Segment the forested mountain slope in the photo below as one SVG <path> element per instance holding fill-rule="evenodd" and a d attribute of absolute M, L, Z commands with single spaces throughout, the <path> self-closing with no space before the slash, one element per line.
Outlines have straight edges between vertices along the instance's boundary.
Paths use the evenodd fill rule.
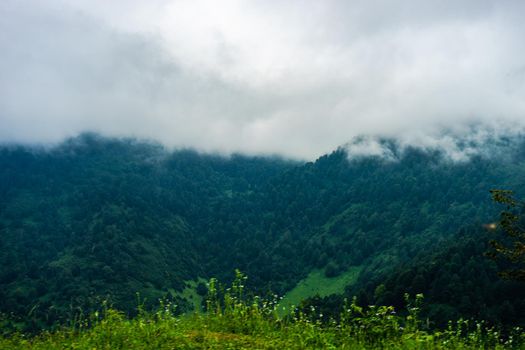
<path fill-rule="evenodd" d="M 229 201 L 232 191 L 248 191 L 259 186 L 260 182 L 289 166 L 287 162 L 234 156 L 229 160 L 213 156 L 203 156 L 191 151 L 182 151 L 170 154 L 159 146 L 131 141 L 119 141 L 101 138 L 95 135 L 84 135 L 50 150 L 39 150 L 5 146 L 0 152 L 0 229 L 2 239 L 0 243 L 0 309 L 25 316 L 31 309 L 33 314 L 40 312 L 44 318 L 64 317 L 70 306 L 98 305 L 103 298 L 109 297 L 119 308 L 132 309 L 136 307 L 135 291 L 152 303 L 168 294 L 168 287 L 179 291 L 184 288 L 184 281 L 207 275 L 203 258 L 212 253 L 199 251 L 197 247 L 208 233 L 196 231 L 195 221 L 204 222 L 214 217 L 213 207 L 217 201 Z"/>
<path fill-rule="evenodd" d="M 466 236 L 488 238 L 481 225 L 498 220 L 498 209 L 490 200 L 488 189 L 508 188 L 525 193 L 524 161 L 521 139 L 499 140 L 498 153 L 506 156 L 475 156 L 469 161 L 451 162 L 439 151 L 425 151 L 409 148 L 401 151 L 395 143 L 387 143 L 398 160 L 369 157 L 349 158 L 344 148 L 306 164 L 278 159 L 235 155 L 227 158 L 188 151 L 169 152 L 153 143 L 105 138 L 87 133 L 50 149 L 34 149 L 18 146 L 3 146 L 0 151 L 0 310 L 32 321 L 35 327 L 69 317 L 75 307 L 89 307 L 108 297 L 119 309 L 132 310 L 136 305 L 135 291 L 152 302 L 161 297 L 176 298 L 181 310 L 191 307 L 180 295 L 188 281 L 215 276 L 227 281 L 235 267 L 248 274 L 250 287 L 260 292 L 272 291 L 283 295 L 314 269 L 324 269 L 329 277 L 343 274 L 352 267 L 360 266 L 361 275 L 347 293 L 375 294 L 368 301 L 398 302 L 398 293 L 405 289 L 400 277 L 405 271 L 420 268 L 431 271 L 431 261 L 446 259 L 435 252 L 449 249 L 460 229 L 468 227 Z M 425 274 L 421 289 L 427 291 L 436 275 Z M 489 279 L 497 279 L 494 266 L 490 265 L 491 272 Z M 407 284 L 406 291 L 417 292 L 417 288 Z M 468 279 L 469 273 L 459 273 L 457 278 Z M 483 300 L 493 298 L 494 293 L 487 292 Z M 520 286 L 511 286 L 512 293 L 519 291 Z M 482 259 L 478 264 L 494 264 Z M 441 294 L 435 286 L 431 294 Z"/>

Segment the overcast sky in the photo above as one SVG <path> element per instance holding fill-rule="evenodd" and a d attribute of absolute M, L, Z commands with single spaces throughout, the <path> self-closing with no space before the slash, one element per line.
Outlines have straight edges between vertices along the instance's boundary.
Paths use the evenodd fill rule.
<path fill-rule="evenodd" d="M 330 151 L 359 135 L 392 136 L 408 142 L 435 145 L 443 129 L 459 134 L 476 125 L 498 132 L 521 130 L 525 123 L 525 1 L 487 0 L 454 1 L 432 0 L 322 0 L 242 0 L 142 0 L 1 0 L 0 5 L 0 142 L 56 142 L 85 130 L 116 136 L 133 136 L 158 140 L 171 147 L 194 147 L 203 151 L 272 154 L 311 159 Z"/>

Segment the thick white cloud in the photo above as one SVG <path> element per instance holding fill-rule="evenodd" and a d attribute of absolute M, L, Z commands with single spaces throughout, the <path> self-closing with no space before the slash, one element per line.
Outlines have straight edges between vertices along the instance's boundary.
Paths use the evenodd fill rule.
<path fill-rule="evenodd" d="M 446 129 L 467 130 L 473 125 L 486 125 L 493 130 L 521 130 L 525 124 L 525 33 L 520 16 L 525 9 L 523 2 L 502 0 L 428 1 L 354 1 L 332 0 L 321 1 L 159 0 L 85 0 L 69 1 L 3 0 L 0 8 L 0 141 L 21 142 L 55 142 L 83 131 L 95 131 L 110 135 L 152 138 L 174 147 L 194 147 L 205 151 L 277 154 L 310 159 L 329 151 L 361 134 L 387 136 L 422 145 L 448 144 L 438 137 Z"/>

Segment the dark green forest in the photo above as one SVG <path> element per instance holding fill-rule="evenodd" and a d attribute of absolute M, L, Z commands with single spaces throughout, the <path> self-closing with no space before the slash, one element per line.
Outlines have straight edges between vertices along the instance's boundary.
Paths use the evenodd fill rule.
<path fill-rule="evenodd" d="M 360 268 L 357 280 L 346 287 L 344 294 L 309 298 L 300 307 L 317 306 L 326 316 L 339 314 L 343 299 L 356 296 L 359 304 L 393 305 L 402 311 L 405 293 L 426 295 L 422 316 L 432 318 L 433 326 L 444 327 L 448 320 L 462 318 L 483 319 L 495 325 L 525 325 L 525 283 L 502 280 L 498 275 L 504 263 L 486 258 L 490 239 L 503 239 L 502 231 L 486 229 L 487 225 L 498 221 L 501 208 L 491 201 L 489 190 L 496 188 L 511 189 L 523 198 L 525 191 L 525 144 L 522 138 L 499 138 L 468 161 L 452 162 L 442 152 L 400 147 L 392 140 L 381 141 L 398 159 L 389 161 L 378 157 L 350 158 L 343 147 L 310 163 L 270 157 L 204 155 L 192 150 L 170 151 L 157 144 L 130 139 L 114 139 L 86 133 L 51 148 L 5 145 L 0 148 L 0 310 L 5 327 L 36 330 L 67 322 L 77 314 L 98 308 L 105 299 L 117 309 L 133 314 L 139 299 L 156 306 L 159 298 L 173 299 L 179 312 L 191 311 L 193 303 L 181 293 L 193 282 L 214 277 L 229 282 L 236 267 L 250 276 L 247 287 L 260 295 L 284 295 L 315 269 L 322 269 L 327 277 L 336 278 L 355 266 Z M 197 292 L 205 295 L 201 281 Z"/>

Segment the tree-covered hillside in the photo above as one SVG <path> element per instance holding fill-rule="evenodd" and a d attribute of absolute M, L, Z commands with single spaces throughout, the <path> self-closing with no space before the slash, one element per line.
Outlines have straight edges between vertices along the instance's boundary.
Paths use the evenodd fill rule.
<path fill-rule="evenodd" d="M 50 150 L 4 147 L 0 152 L 0 230 L 2 239 L 0 243 L 0 310 L 18 315 L 53 321 L 57 318 L 69 317 L 71 307 L 99 305 L 101 300 L 109 297 L 119 308 L 132 309 L 136 307 L 135 291 L 155 304 L 159 298 L 183 290 L 185 282 L 199 276 L 207 276 L 205 256 L 209 253 L 199 250 L 207 239 L 215 239 L 210 233 L 197 231 L 195 221 L 204 222 L 215 216 L 214 207 L 231 198 L 232 193 L 253 191 L 267 178 L 290 166 L 286 161 L 235 156 L 228 160 L 217 156 L 203 156 L 191 151 L 182 151 L 171 154 L 158 146 L 129 140 L 120 141 L 101 138 L 95 135 L 84 135 Z"/>
<path fill-rule="evenodd" d="M 360 271 L 358 278 L 347 287 L 348 293 L 359 294 L 364 301 L 396 304 L 404 291 L 429 293 L 429 302 L 438 304 L 447 315 L 489 317 L 495 322 L 523 322 L 523 285 L 508 284 L 494 291 L 498 280 L 495 263 L 483 258 L 484 242 L 490 238 L 481 225 L 498 220 L 498 209 L 490 200 L 489 189 L 509 188 L 525 193 L 525 158 L 520 150 L 523 140 L 499 140 L 498 153 L 506 156 L 475 156 L 470 161 L 450 162 L 438 151 L 424 151 L 409 148 L 402 151 L 393 143 L 387 144 L 399 159 L 387 160 L 376 157 L 349 158 L 344 147 L 311 163 L 292 162 L 276 158 L 204 155 L 189 150 L 170 152 L 156 144 L 131 140 L 109 139 L 87 133 L 50 149 L 38 149 L 19 146 L 4 146 L 0 150 L 0 311 L 24 321 L 26 327 L 40 327 L 70 318 L 78 308 L 88 308 L 107 298 L 118 308 L 130 312 L 136 308 L 136 292 L 153 304 L 163 297 L 176 299 L 180 311 L 189 310 L 194 303 L 185 292 L 202 278 L 217 277 L 227 281 L 235 267 L 250 275 L 249 286 L 261 295 L 270 291 L 281 295 L 292 289 L 313 270 L 322 268 L 328 278 L 336 278 L 350 271 Z M 498 310 L 486 315 L 475 311 L 482 306 L 488 310 L 500 304 L 502 292 L 516 316 L 505 319 Z"/>

